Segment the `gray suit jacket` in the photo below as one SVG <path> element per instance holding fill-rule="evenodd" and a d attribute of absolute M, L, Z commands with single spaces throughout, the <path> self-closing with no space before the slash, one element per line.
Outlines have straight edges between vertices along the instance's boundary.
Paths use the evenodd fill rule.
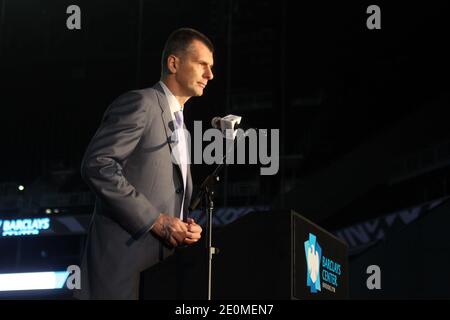
<path fill-rule="evenodd" d="M 76 290 L 75 297 L 81 299 L 138 299 L 139 273 L 160 261 L 161 257 L 171 254 L 172 250 L 167 249 L 149 230 L 160 213 L 179 216 L 183 197 L 185 202 L 183 214 L 187 217 L 192 191 L 192 182 L 189 165 L 185 193 L 183 189 L 181 169 L 171 161 L 172 142 L 171 138 L 174 127 L 167 100 L 161 85 L 157 84 L 151 88 L 128 92 L 117 98 L 106 111 L 99 128 L 89 145 L 82 162 L 82 176 L 97 197 L 95 208 L 86 243 L 81 266 L 81 290 Z"/>

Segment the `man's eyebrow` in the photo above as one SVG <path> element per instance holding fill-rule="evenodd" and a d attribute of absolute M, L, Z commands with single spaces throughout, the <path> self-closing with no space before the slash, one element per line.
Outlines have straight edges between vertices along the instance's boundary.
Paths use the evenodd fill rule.
<path fill-rule="evenodd" d="M 215 65 L 214 64 L 210 64 L 207 62 L 203 60 L 199 60 L 200 63 L 202 64 L 206 64 L 210 66 L 211 68 Z"/>

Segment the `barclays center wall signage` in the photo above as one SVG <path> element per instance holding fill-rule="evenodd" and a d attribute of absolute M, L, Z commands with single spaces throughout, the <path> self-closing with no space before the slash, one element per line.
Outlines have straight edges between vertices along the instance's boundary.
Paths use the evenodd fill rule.
<path fill-rule="evenodd" d="M 310 292 L 314 294 L 320 291 L 325 290 L 335 293 L 339 286 L 342 266 L 331 258 L 322 254 L 322 249 L 315 235 L 310 233 L 308 240 L 304 242 L 306 262 L 306 285 L 310 288 Z"/>
<path fill-rule="evenodd" d="M 0 220 L 0 233 L 2 237 L 15 236 L 39 235 L 41 231 L 50 229 L 50 218 L 34 218 L 32 219 L 20 219 L 4 220 Z"/>
<path fill-rule="evenodd" d="M 53 235 L 76 234 L 80 234 L 85 233 L 88 227 L 90 219 L 90 216 L 62 216 L 53 218 L 45 217 L 25 218 L 13 219 L 0 219 L 0 237 L 12 237 Z"/>

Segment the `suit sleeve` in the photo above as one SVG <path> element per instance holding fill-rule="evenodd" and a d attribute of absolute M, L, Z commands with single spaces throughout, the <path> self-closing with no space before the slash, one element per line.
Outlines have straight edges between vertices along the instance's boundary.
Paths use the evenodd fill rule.
<path fill-rule="evenodd" d="M 123 167 L 129 156 L 137 146 L 149 120 L 148 109 L 142 96 L 136 92 L 128 92 L 116 99 L 106 111 L 101 124 L 89 145 L 83 159 L 81 167 L 81 173 L 84 179 L 96 195 L 101 199 L 102 205 L 106 205 L 108 211 L 113 219 L 135 238 L 139 237 L 149 230 L 159 215 L 158 210 L 149 202 L 147 198 L 132 185 L 123 174 Z"/>

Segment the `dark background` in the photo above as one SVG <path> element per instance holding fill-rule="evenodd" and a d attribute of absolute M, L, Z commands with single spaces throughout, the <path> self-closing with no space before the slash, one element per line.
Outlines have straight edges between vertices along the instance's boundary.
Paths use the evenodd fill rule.
<path fill-rule="evenodd" d="M 448 5 L 445 1 L 421 3 L 329 2 L 216 0 L 176 1 L 52 1 L 0 0 L 0 104 L 1 108 L 0 217 L 40 215 L 52 203 L 35 200 L 47 195 L 90 192 L 79 176 L 80 160 L 108 105 L 122 92 L 151 86 L 159 80 L 161 51 L 169 34 L 178 27 L 188 26 L 198 29 L 210 37 L 215 45 L 215 79 L 208 85 L 204 97 L 191 99 L 186 106 L 185 119 L 190 129 L 194 120 L 204 121 L 204 128 L 212 117 L 231 113 L 241 115 L 247 127 L 280 129 L 280 171 L 275 176 L 259 176 L 259 165 L 229 166 L 224 172 L 217 203 L 222 208 L 257 206 L 295 210 L 333 232 L 349 226 L 448 196 L 450 177 L 450 131 L 448 127 L 449 86 Z M 367 7 L 375 3 L 381 7 L 381 30 L 370 30 L 366 27 Z M 71 3 L 81 7 L 81 30 L 68 30 L 66 9 Z M 13 254 L 19 250 L 11 240 L 0 239 L 1 253 L 12 256 L 6 270 L 20 264 Z M 93 202 L 88 204 L 67 206 L 60 214 L 91 214 Z M 193 166 L 194 183 L 198 185 L 213 168 L 203 164 Z M 26 186 L 23 192 L 16 190 L 19 184 Z M 448 290 L 438 297 L 450 297 Z"/>

